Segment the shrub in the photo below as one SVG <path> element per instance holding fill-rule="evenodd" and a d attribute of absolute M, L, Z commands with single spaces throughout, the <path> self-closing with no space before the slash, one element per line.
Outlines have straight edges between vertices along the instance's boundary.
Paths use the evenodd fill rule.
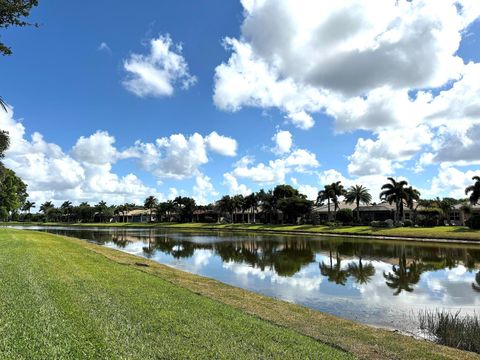
<path fill-rule="evenodd" d="M 443 212 L 441 209 L 437 208 L 426 208 L 418 211 L 419 216 L 418 214 L 417 220 L 418 224 L 425 227 L 429 227 L 438 226 L 440 222 L 443 217 Z"/>
<path fill-rule="evenodd" d="M 386 227 L 389 228 L 393 228 L 394 226 L 394 221 L 392 219 L 389 219 L 385 220 Z"/>
<path fill-rule="evenodd" d="M 387 223 L 384 221 L 372 221 L 370 224 L 371 227 L 376 228 L 384 228 L 388 227 Z"/>
<path fill-rule="evenodd" d="M 413 222 L 412 221 L 407 219 L 407 220 L 404 221 L 403 226 L 406 227 L 411 227 L 413 226 Z"/>
<path fill-rule="evenodd" d="M 474 229 L 480 229 L 480 215 L 473 215 L 475 216 L 471 216 L 466 222 L 466 224 L 469 228 Z"/>
<path fill-rule="evenodd" d="M 461 316 L 459 312 L 453 314 L 448 311 L 424 311 L 419 313 L 419 318 L 420 329 L 433 338 L 436 342 L 440 344 L 465 350 L 480 353 L 480 318 L 477 314 Z"/>
<path fill-rule="evenodd" d="M 337 221 L 348 224 L 352 222 L 353 220 L 353 213 L 351 209 L 341 209 L 337 212 L 336 217 Z"/>

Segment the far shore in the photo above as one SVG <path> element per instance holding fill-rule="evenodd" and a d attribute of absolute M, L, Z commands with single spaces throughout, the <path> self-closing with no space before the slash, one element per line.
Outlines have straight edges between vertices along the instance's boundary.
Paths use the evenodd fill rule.
<path fill-rule="evenodd" d="M 190 230 L 236 231 L 247 232 L 262 232 L 284 234 L 311 235 L 319 235 L 339 237 L 366 238 L 374 238 L 390 240 L 402 240 L 436 242 L 447 243 L 459 243 L 480 244 L 480 230 L 472 230 L 467 227 L 455 226 L 443 226 L 427 228 L 404 227 L 392 228 L 375 228 L 368 226 L 353 226 L 331 227 L 323 225 L 282 225 L 260 224 L 247 224 L 243 223 L 235 224 L 197 223 L 49 223 L 15 222 L 5 222 L 0 224 L 3 226 L 67 226 L 90 227 L 162 228 L 167 229 Z"/>

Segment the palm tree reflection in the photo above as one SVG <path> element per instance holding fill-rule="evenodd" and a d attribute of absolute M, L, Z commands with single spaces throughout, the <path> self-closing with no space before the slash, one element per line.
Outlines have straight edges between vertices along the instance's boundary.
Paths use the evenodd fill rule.
<path fill-rule="evenodd" d="M 475 280 L 476 281 L 472 283 L 472 287 L 476 292 L 480 292 L 480 270 L 476 275 Z"/>
<path fill-rule="evenodd" d="M 399 266 L 393 265 L 392 268 L 392 272 L 382 274 L 386 280 L 386 285 L 396 291 L 392 294 L 396 296 L 403 291 L 409 292 L 413 292 L 413 288 L 412 285 L 419 283 L 421 272 L 421 267 L 415 260 L 409 265 L 407 266 L 406 256 L 403 248 L 401 254 L 399 258 Z"/>
<path fill-rule="evenodd" d="M 375 269 L 371 262 L 363 266 L 362 258 L 359 256 L 359 263 L 350 263 L 348 266 L 348 271 L 350 275 L 354 278 L 357 283 L 362 285 L 368 283 L 375 274 Z"/>
<path fill-rule="evenodd" d="M 327 277 L 328 281 L 336 283 L 336 284 L 344 286 L 348 278 L 349 274 L 348 270 L 343 270 L 341 266 L 341 260 L 337 249 L 336 254 L 336 263 L 337 264 L 333 265 L 332 255 L 332 251 L 330 249 L 330 263 L 326 265 L 323 261 L 319 266 L 322 275 Z"/>

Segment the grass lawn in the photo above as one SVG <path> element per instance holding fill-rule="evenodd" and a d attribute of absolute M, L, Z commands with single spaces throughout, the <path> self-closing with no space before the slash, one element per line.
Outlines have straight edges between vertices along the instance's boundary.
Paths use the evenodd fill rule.
<path fill-rule="evenodd" d="M 194 293 L 158 277 L 115 262 L 72 241 L 63 238 L 42 233 L 0 230 L 0 359 L 107 358 L 165 359 L 178 358 L 317 358 L 348 359 L 352 356 L 292 330 L 275 325 L 227 305 Z"/>
<path fill-rule="evenodd" d="M 376 329 L 223 284 L 217 281 L 190 274 L 121 252 L 78 240 L 38 232 L 4 229 L 0 229 L 0 359 L 67 358 L 77 359 L 92 358 L 219 358 L 344 359 L 353 358 L 378 359 L 477 359 L 476 355 L 436 345 L 384 330 Z"/>
<path fill-rule="evenodd" d="M 275 225 L 253 224 L 231 224 L 185 223 L 161 223 L 157 224 L 135 223 L 116 223 L 100 224 L 72 224 L 75 226 L 103 226 L 126 227 L 155 227 L 168 228 L 228 230 L 260 231 L 277 232 L 324 234 L 353 235 L 371 237 L 369 236 L 394 237 L 406 237 L 424 239 L 448 239 L 480 241 L 480 230 L 472 230 L 467 227 L 453 226 L 444 226 L 425 228 L 404 227 L 387 229 L 383 228 L 373 228 L 369 226 L 344 226 L 335 228 L 319 225 Z M 46 225 L 43 223 L 1 223 L 4 225 Z M 50 225 L 67 225 L 51 223 Z"/>

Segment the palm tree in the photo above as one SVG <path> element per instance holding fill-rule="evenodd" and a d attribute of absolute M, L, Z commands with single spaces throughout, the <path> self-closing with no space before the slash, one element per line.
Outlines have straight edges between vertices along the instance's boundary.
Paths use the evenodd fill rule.
<path fill-rule="evenodd" d="M 152 222 L 152 209 L 156 207 L 158 203 L 158 201 L 154 196 L 150 196 L 146 198 L 144 203 L 144 207 L 148 209 L 150 214 L 150 222 Z"/>
<path fill-rule="evenodd" d="M 26 201 L 22 208 L 22 211 L 28 212 L 29 215 L 30 213 L 32 208 L 35 208 L 35 202 L 27 201 Z"/>
<path fill-rule="evenodd" d="M 478 203 L 480 199 L 480 176 L 475 176 L 471 179 L 476 182 L 474 184 L 469 186 L 465 189 L 465 194 L 468 196 L 470 192 L 469 200 L 472 205 L 474 205 Z"/>
<path fill-rule="evenodd" d="M 338 182 L 333 183 L 330 185 L 331 193 L 333 194 L 332 199 L 332 200 L 334 204 L 334 219 L 336 222 L 336 215 L 337 211 L 339 208 L 338 204 L 339 200 L 339 197 L 344 196 L 346 192 L 343 185 L 341 185 L 341 181 L 336 181 Z"/>
<path fill-rule="evenodd" d="M 234 211 L 237 210 L 242 210 L 242 216 L 243 214 L 243 209 L 245 205 L 245 198 L 243 197 L 244 196 L 240 194 L 232 197 L 232 199 Z M 232 223 L 236 222 L 235 221 L 235 218 L 233 212 L 232 213 Z"/>
<path fill-rule="evenodd" d="M 6 104 L 2 98 L 0 96 L 0 107 L 2 107 L 5 112 L 8 112 L 6 105 Z"/>
<path fill-rule="evenodd" d="M 472 283 L 472 287 L 475 291 L 480 292 L 480 271 L 476 274 L 475 281 L 476 282 Z"/>
<path fill-rule="evenodd" d="M 258 205 L 258 198 L 256 194 L 255 193 L 251 193 L 251 194 L 245 197 L 245 205 L 250 211 L 248 214 L 248 220 L 249 224 L 251 222 L 250 213 L 252 214 L 253 222 L 254 224 L 255 222 L 255 217 L 256 209 Z"/>
<path fill-rule="evenodd" d="M 384 184 L 381 189 L 383 190 L 380 194 L 380 199 L 388 201 L 390 204 L 395 203 L 396 207 L 395 216 L 395 223 L 398 223 L 399 219 L 399 213 L 401 214 L 403 219 L 404 214 L 403 209 L 403 201 L 408 199 L 408 195 L 406 191 L 406 187 L 408 184 L 408 182 L 403 180 L 398 182 L 394 179 L 388 176 L 389 183 Z"/>
<path fill-rule="evenodd" d="M 221 213 L 226 213 L 231 214 L 232 218 L 232 223 L 233 221 L 233 212 L 235 208 L 235 205 L 233 201 L 233 198 L 228 195 L 224 195 L 220 200 L 218 200 L 217 204 Z"/>
<path fill-rule="evenodd" d="M 71 212 L 73 208 L 72 204 L 73 205 L 71 201 L 65 201 L 60 207 L 65 216 L 66 214 L 67 216 L 67 222 L 69 222 L 70 218 L 70 216 Z"/>
<path fill-rule="evenodd" d="M 108 207 L 106 202 L 104 201 L 100 201 L 99 203 L 95 205 L 95 208 L 98 213 L 100 220 L 100 222 L 104 222 L 103 221 L 104 214 Z"/>
<path fill-rule="evenodd" d="M 357 206 L 356 213 L 357 211 L 357 221 L 360 222 L 360 213 L 359 208 L 361 203 L 368 205 L 372 201 L 372 197 L 367 188 L 362 185 L 356 185 L 350 187 L 345 194 L 346 202 L 351 204 L 355 202 Z"/>
<path fill-rule="evenodd" d="M 54 206 L 52 202 L 50 201 L 46 201 L 48 202 L 45 202 L 41 205 L 39 210 L 44 213 L 45 217 L 45 218 L 48 222 L 48 214 L 49 210 L 54 209 Z"/>
<path fill-rule="evenodd" d="M 343 185 L 341 185 L 341 181 L 337 181 L 337 182 L 324 186 L 324 190 L 321 190 L 318 194 L 317 200 L 317 204 L 322 204 L 326 199 L 328 208 L 328 220 L 331 221 L 331 216 L 330 205 L 332 201 L 334 205 L 334 218 L 336 221 L 336 213 L 338 209 L 338 197 L 345 195 L 345 191 Z"/>

